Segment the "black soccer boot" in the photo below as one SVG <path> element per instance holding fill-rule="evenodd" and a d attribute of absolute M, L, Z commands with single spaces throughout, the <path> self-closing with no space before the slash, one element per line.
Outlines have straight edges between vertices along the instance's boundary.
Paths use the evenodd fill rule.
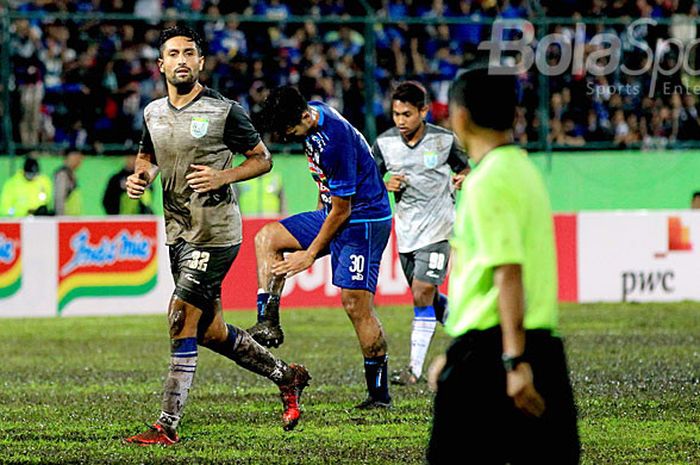
<path fill-rule="evenodd" d="M 279 314 L 280 296 L 270 295 L 266 303 L 264 303 L 261 311 L 259 311 L 257 323 L 247 330 L 247 331 L 255 341 L 265 347 L 278 348 L 284 341 L 284 334 L 279 321 Z"/>

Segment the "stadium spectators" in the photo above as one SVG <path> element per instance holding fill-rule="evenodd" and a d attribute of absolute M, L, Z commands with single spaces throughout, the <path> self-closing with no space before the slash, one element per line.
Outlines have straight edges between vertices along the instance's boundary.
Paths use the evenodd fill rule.
<path fill-rule="evenodd" d="M 56 170 L 54 174 L 54 211 L 55 215 L 77 216 L 81 214 L 82 208 L 82 197 L 78 185 L 76 172 L 82 162 L 83 154 L 77 150 L 72 150 L 65 153 L 63 165 Z"/>
<path fill-rule="evenodd" d="M 324 100 L 338 109 L 355 127 L 365 127 L 365 32 L 363 23 L 292 22 L 290 16 L 307 15 L 318 18 L 366 15 L 362 2 L 338 0 L 308 0 L 288 2 L 277 0 L 243 0 L 232 3 L 214 0 L 10 0 L 10 7 L 18 11 L 129 13 L 143 19 L 128 21 L 17 20 L 12 23 L 12 58 L 13 120 L 18 122 L 15 139 L 25 145 L 47 142 L 79 147 L 90 146 L 100 152 L 105 144 L 126 144 L 125 150 L 135 150 L 143 124 L 140 115 L 146 102 L 164 94 L 163 80 L 155 64 L 158 21 L 172 23 L 178 12 L 202 13 L 221 19 L 195 23 L 210 45 L 202 81 L 241 103 L 254 117 L 269 88 L 288 84 L 297 85 L 307 98 Z M 655 52 L 657 39 L 672 37 L 687 45 L 696 37 L 699 0 L 594 0 L 590 2 L 542 0 L 366 0 L 380 18 L 393 21 L 375 24 L 376 66 L 373 77 L 378 89 L 372 105 L 378 133 L 390 127 L 389 111 L 391 90 L 399 80 L 415 79 L 425 83 L 431 94 L 430 122 L 447 125 L 447 88 L 461 66 L 474 60 L 478 43 L 489 38 L 491 27 L 486 24 L 452 24 L 455 18 L 489 21 L 499 18 L 536 20 L 542 16 L 620 19 L 620 24 L 588 24 L 580 29 L 571 24 L 553 24 L 545 32 L 558 33 L 584 45 L 584 60 L 602 48 L 592 38 L 599 33 L 615 34 L 622 42 L 622 62 L 632 69 L 642 68 L 647 58 L 643 49 L 632 46 L 625 25 L 637 18 L 669 19 L 673 25 L 646 25 L 634 29 L 634 39 L 650 45 Z M 696 95 L 687 90 L 699 82 L 679 71 L 668 76 L 660 75 L 651 93 L 651 71 L 634 76 L 620 72 L 619 67 L 606 76 L 568 70 L 560 76 L 547 76 L 549 117 L 541 121 L 546 112 L 539 112 L 541 77 L 534 66 L 518 76 L 522 103 L 517 112 L 517 134 L 519 142 L 541 144 L 548 141 L 558 147 L 580 147 L 600 143 L 621 148 L 661 148 L 677 142 L 700 140 L 700 124 Z M 675 66 L 682 57 L 670 46 L 660 58 L 665 70 Z M 545 54 L 550 65 L 558 63 L 562 50 L 552 45 Z M 257 14 L 270 20 L 261 22 L 239 21 L 239 14 Z M 433 21 L 426 24 L 403 23 L 408 17 Z"/>
<path fill-rule="evenodd" d="M 24 162 L 23 168 L 19 170 L 8 180 L 4 183 L 0 196 L 0 216 L 21 217 L 32 215 L 49 215 L 49 206 L 52 201 L 52 183 L 49 177 L 40 173 L 39 163 L 33 158 L 27 157 Z"/>
<path fill-rule="evenodd" d="M 110 177 L 103 195 L 102 204 L 107 215 L 125 215 L 148 214 L 152 213 L 152 209 L 153 195 L 151 189 L 146 189 L 140 199 L 130 199 L 126 190 L 127 177 L 134 173 L 136 156 L 135 153 L 125 156 L 123 168 L 112 176 Z"/>

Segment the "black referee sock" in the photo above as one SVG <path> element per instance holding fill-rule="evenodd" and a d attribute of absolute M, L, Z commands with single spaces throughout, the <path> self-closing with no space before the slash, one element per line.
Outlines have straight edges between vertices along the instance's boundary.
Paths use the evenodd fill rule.
<path fill-rule="evenodd" d="M 378 401 L 387 403 L 391 401 L 388 388 L 388 355 L 373 357 L 364 357 L 364 363 L 365 375 L 369 396 L 373 399 Z"/>

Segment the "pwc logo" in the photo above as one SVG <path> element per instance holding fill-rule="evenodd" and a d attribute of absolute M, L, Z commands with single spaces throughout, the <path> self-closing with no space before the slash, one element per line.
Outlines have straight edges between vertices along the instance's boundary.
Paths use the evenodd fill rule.
<path fill-rule="evenodd" d="M 621 274 L 622 294 L 622 300 L 627 301 L 635 297 L 663 294 L 672 294 L 675 290 L 674 281 L 676 276 L 674 269 L 655 269 L 651 270 L 631 270 L 625 271 Z M 671 254 L 692 252 L 693 248 L 690 239 L 690 226 L 684 225 L 680 217 L 672 216 L 667 218 L 667 227 L 668 237 L 666 250 L 654 253 L 654 259 L 665 259 Z"/>
<path fill-rule="evenodd" d="M 654 254 L 654 258 L 666 258 L 670 253 L 677 252 L 687 252 L 692 251 L 692 244 L 690 240 L 690 227 L 684 225 L 680 217 L 671 216 L 667 219 L 668 237 L 667 251 L 658 252 Z"/>

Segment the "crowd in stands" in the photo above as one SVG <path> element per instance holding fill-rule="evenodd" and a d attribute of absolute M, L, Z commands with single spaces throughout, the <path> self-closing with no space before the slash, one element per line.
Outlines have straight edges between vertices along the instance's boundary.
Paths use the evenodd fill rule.
<path fill-rule="evenodd" d="M 595 34 L 610 33 L 622 40 L 621 62 L 636 70 L 651 58 L 630 40 L 649 44 L 656 60 L 667 70 L 684 59 L 695 69 L 695 51 L 672 46 L 656 48 L 657 39 L 675 38 L 684 46 L 696 37 L 698 8 L 696 0 L 300 0 L 292 2 L 277 0 L 9 0 L 10 9 L 22 12 L 134 13 L 141 20 L 110 20 L 14 19 L 11 25 L 11 106 L 17 142 L 28 145 L 47 142 L 99 152 L 105 144 L 121 144 L 127 151 L 136 148 L 143 125 L 142 110 L 150 100 L 164 95 L 164 85 L 156 64 L 159 29 L 174 22 L 178 12 L 194 12 L 218 19 L 193 22 L 209 44 L 203 82 L 241 103 L 254 117 L 271 86 L 296 84 L 307 97 L 328 101 L 360 129 L 365 128 L 365 27 L 363 23 L 327 23 L 329 17 L 366 16 L 365 3 L 384 21 L 375 23 L 376 67 L 372 80 L 378 87 L 372 106 L 378 132 L 391 125 L 389 94 L 399 80 L 414 79 L 424 82 L 432 94 L 430 120 L 447 126 L 447 91 L 459 68 L 477 59 L 479 43 L 490 38 L 491 25 L 474 23 L 454 24 L 455 17 L 487 22 L 498 18 L 536 21 L 543 15 L 587 20 L 584 28 L 563 22 L 547 26 L 544 32 L 561 34 L 584 45 L 584 60 L 604 46 L 593 41 Z M 659 76 L 650 93 L 653 69 L 636 76 L 621 72 L 619 66 L 605 76 L 595 76 L 587 69 L 546 77 L 544 87 L 536 66 L 519 72 L 522 106 L 518 108 L 515 129 L 519 142 L 581 148 L 597 141 L 619 147 L 660 148 L 673 143 L 700 139 L 700 118 L 693 77 L 681 71 Z M 633 29 L 631 37 L 626 26 L 639 17 L 667 21 Z M 561 49 L 553 45 L 546 52 L 547 63 L 555 65 L 561 57 Z M 270 22 L 241 22 L 239 15 L 265 16 Z M 293 22 L 291 16 L 306 15 L 325 21 Z M 408 17 L 426 19 L 426 23 L 401 22 Z M 503 38 L 520 37 L 511 31 Z"/>

